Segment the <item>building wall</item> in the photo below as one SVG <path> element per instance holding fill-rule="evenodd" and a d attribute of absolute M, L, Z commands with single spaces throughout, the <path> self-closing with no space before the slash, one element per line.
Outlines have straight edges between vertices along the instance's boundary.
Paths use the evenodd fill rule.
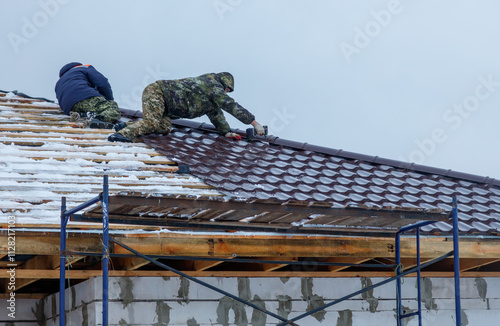
<path fill-rule="evenodd" d="M 109 325 L 181 325 L 185 326 L 210 325 L 277 325 L 277 319 L 263 314 L 216 292 L 186 279 L 176 277 L 168 278 L 131 278 L 110 278 L 109 289 Z M 203 281 L 236 295 L 283 317 L 291 318 L 358 290 L 384 280 L 383 278 L 199 278 Z M 396 325 L 395 312 L 395 282 L 391 282 L 298 321 L 298 325 L 334 325 L 338 326 L 365 325 Z M 500 317 L 500 278 L 468 278 L 461 281 L 462 325 L 496 325 Z M 441 278 L 423 278 L 422 286 L 423 325 L 455 325 L 454 279 Z M 98 325 L 102 323 L 102 277 L 86 281 L 66 290 L 66 307 L 72 309 L 67 314 L 67 325 Z M 17 300 L 16 305 L 17 311 L 15 325 L 58 325 L 58 295 L 52 295 L 42 300 Z M 416 278 L 405 278 L 402 289 L 403 305 L 408 312 L 416 311 Z M 419 325 L 416 316 L 403 321 L 405 326 Z M 9 325 L 10 319 L 2 315 L 0 325 Z M 3 300 L 3 309 L 7 310 L 7 303 Z"/>

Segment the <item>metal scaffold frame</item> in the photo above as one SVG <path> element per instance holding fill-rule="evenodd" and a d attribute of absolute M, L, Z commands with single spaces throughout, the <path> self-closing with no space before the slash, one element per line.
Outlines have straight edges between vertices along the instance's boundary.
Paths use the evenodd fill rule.
<path fill-rule="evenodd" d="M 418 316 L 419 325 L 422 326 L 421 287 L 421 270 L 433 264 L 452 256 L 454 260 L 455 302 L 456 325 L 461 326 L 460 282 L 458 218 L 457 199 L 453 199 L 451 216 L 453 224 L 453 251 L 422 264 L 420 260 L 420 228 L 436 221 L 424 221 L 403 227 L 395 234 L 395 265 L 365 264 L 331 263 L 314 262 L 315 265 L 346 266 L 389 268 L 395 270 L 395 276 L 359 290 L 302 314 L 291 319 L 287 319 L 239 297 L 157 261 L 158 258 L 172 258 L 168 256 L 148 256 L 141 253 L 113 238 L 109 238 L 109 192 L 108 177 L 106 174 L 103 179 L 103 192 L 96 197 L 72 209 L 66 210 L 66 198 L 62 196 L 61 215 L 60 250 L 60 263 L 59 322 L 60 326 L 65 326 L 65 270 L 67 255 L 66 247 L 67 223 L 72 215 L 101 201 L 103 212 L 103 252 L 102 256 L 103 294 L 102 322 L 104 326 L 108 326 L 108 310 L 109 258 L 114 256 L 121 257 L 126 256 L 141 257 L 156 265 L 187 279 L 231 298 L 279 320 L 278 326 L 297 325 L 297 321 L 336 304 L 393 281 L 396 281 L 397 326 L 401 326 L 403 318 Z M 417 311 L 407 314 L 403 314 L 402 309 L 401 284 L 401 278 L 417 272 L 417 295 L 418 307 Z M 416 230 L 416 251 L 417 265 L 407 270 L 402 270 L 400 238 L 402 234 L 411 230 Z M 131 255 L 110 254 L 108 249 L 110 241 L 130 251 Z M 311 263 L 306 261 L 281 261 L 276 263 L 295 265 L 307 265 Z M 220 258 L 189 257 L 204 260 L 225 260 Z M 259 262 L 259 260 L 251 259 L 239 259 L 240 262 Z M 87 252 L 80 254 L 92 255 Z"/>
<path fill-rule="evenodd" d="M 103 192 L 96 197 L 72 209 L 66 210 L 66 198 L 62 196 L 61 213 L 60 249 L 60 280 L 59 285 L 60 289 L 59 294 L 59 326 L 65 326 L 65 281 L 66 277 L 65 272 L 66 261 L 67 257 L 66 252 L 66 240 L 67 234 L 66 229 L 70 216 L 100 201 L 103 209 L 103 251 L 102 260 L 103 282 L 103 325 L 108 325 L 108 281 L 109 243 L 108 237 L 109 233 L 109 194 L 108 175 L 103 175 Z"/>

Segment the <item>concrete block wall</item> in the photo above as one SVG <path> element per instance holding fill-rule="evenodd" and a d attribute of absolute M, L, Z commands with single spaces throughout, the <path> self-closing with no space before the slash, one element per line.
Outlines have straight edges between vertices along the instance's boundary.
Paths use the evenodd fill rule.
<path fill-rule="evenodd" d="M 109 325 L 171 325 L 175 326 L 234 325 L 276 325 L 278 320 L 202 286 L 183 278 L 139 277 L 131 278 L 110 278 L 109 289 Z M 199 278 L 203 281 L 236 295 L 283 317 L 292 318 L 363 288 L 384 280 L 383 278 Z M 395 282 L 391 282 L 316 313 L 299 321 L 298 325 L 333 325 L 340 326 L 373 325 L 396 325 L 395 312 Z M 500 317 L 500 278 L 463 278 L 461 284 L 462 325 L 496 325 Z M 67 325 L 102 325 L 102 277 L 96 277 L 66 290 Z M 422 286 L 423 325 L 455 326 L 454 280 L 445 278 L 423 278 Z M 16 326 L 31 325 L 59 325 L 58 304 L 59 297 L 56 293 L 42 300 L 19 300 L 17 304 L 22 315 L 17 314 Z M 407 312 L 416 311 L 416 278 L 405 278 L 402 289 L 403 305 Z M 408 326 L 418 325 L 417 317 L 405 319 L 403 325 Z M 13 325 L 4 316 L 0 315 L 0 325 Z"/>

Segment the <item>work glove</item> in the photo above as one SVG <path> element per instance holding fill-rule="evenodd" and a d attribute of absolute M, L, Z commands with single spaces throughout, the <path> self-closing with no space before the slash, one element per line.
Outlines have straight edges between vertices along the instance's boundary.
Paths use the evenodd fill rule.
<path fill-rule="evenodd" d="M 237 140 L 241 140 L 243 138 L 238 134 L 230 132 L 229 132 L 225 134 L 225 137 L 230 138 Z"/>
<path fill-rule="evenodd" d="M 265 131 L 263 127 L 255 120 L 250 124 L 254 127 L 256 134 L 261 136 L 265 135 Z"/>

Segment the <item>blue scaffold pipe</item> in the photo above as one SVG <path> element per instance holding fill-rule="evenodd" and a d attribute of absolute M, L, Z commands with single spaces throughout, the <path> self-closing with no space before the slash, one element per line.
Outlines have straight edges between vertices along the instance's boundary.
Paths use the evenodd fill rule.
<path fill-rule="evenodd" d="M 104 174 L 103 187 L 102 204 L 103 216 L 103 257 L 102 262 L 103 284 L 103 322 L 103 326 L 108 326 L 108 303 L 109 299 L 108 292 L 108 280 L 109 242 L 109 193 L 108 176 Z"/>
<path fill-rule="evenodd" d="M 65 326 L 65 271 L 66 253 L 65 255 L 66 247 L 66 232 L 67 216 L 64 214 L 66 209 L 66 197 L 62 197 L 60 223 L 61 221 L 60 238 L 60 281 L 59 285 L 60 289 L 59 294 L 59 326 Z"/>
<path fill-rule="evenodd" d="M 455 291 L 455 298 L 456 320 L 456 325 L 461 326 L 461 313 L 460 290 L 460 275 L 459 252 L 459 242 L 458 215 L 458 211 L 457 198 L 454 196 L 453 201 L 452 217 L 453 219 L 453 243 L 454 251 L 453 249 L 454 257 L 454 269 Z"/>
<path fill-rule="evenodd" d="M 421 307 L 421 283 L 420 276 L 421 278 L 420 259 L 420 228 L 424 226 L 436 223 L 436 221 L 422 221 L 406 226 L 402 227 L 396 234 L 395 238 L 396 264 L 396 276 L 401 274 L 401 270 L 400 241 L 400 235 L 405 232 L 416 229 L 417 265 L 417 280 L 418 302 L 418 312 L 411 315 L 418 315 L 419 322 L 419 326 L 421 326 L 422 322 Z M 408 317 L 408 315 L 403 315 L 402 310 L 401 285 L 401 280 L 399 277 L 396 281 L 397 309 L 397 326 L 401 326 L 401 320 Z"/>
<path fill-rule="evenodd" d="M 399 229 L 397 233 L 400 234 L 408 231 L 413 229 L 417 229 L 424 226 L 436 223 L 438 221 L 421 221 L 423 222 L 419 222 L 409 225 L 405 226 L 400 229 Z"/>
<path fill-rule="evenodd" d="M 60 285 L 59 283 L 60 291 L 59 295 L 60 321 L 60 326 L 65 326 L 65 277 L 66 255 L 66 248 L 67 224 L 70 217 L 72 215 L 83 209 L 84 209 L 100 201 L 102 197 L 102 193 L 96 197 L 71 209 L 66 210 L 66 197 L 62 197 L 61 211 L 61 215 L 60 246 Z"/>
<path fill-rule="evenodd" d="M 335 300 L 329 303 L 319 307 L 313 309 L 303 314 L 298 316 L 291 319 L 286 323 L 285 323 L 281 323 L 275 326 L 284 326 L 294 322 L 308 316 L 332 306 L 338 303 L 349 299 L 355 296 L 368 291 L 377 287 L 384 285 L 397 279 L 416 272 L 420 267 L 414 267 L 409 270 L 401 272 L 400 274 L 370 286 L 354 292 L 341 298 Z M 421 265 L 421 268 L 424 268 L 452 256 L 454 252 L 450 252 L 440 257 L 436 258 Z"/>
<path fill-rule="evenodd" d="M 417 272 L 417 288 L 418 294 L 417 292 L 418 308 L 418 314 L 419 326 L 422 326 L 422 316 L 421 295 L 421 269 L 419 268 Z M 417 229 L 416 238 L 417 262 L 417 266 L 420 267 L 421 263 L 420 246 L 420 228 Z"/>
<path fill-rule="evenodd" d="M 397 277 L 396 281 L 396 285 L 397 307 L 397 314 L 396 318 L 397 322 L 397 326 L 401 326 L 402 305 L 401 290 L 401 279 Z M 401 272 L 401 266 L 400 245 L 400 233 L 398 232 L 395 237 L 395 252 L 396 268 L 395 272 L 396 276 L 399 276 Z"/>
<path fill-rule="evenodd" d="M 64 212 L 64 216 L 67 217 L 68 217 L 78 212 L 79 211 L 84 209 L 100 201 L 101 199 L 101 195 L 98 196 L 67 211 Z"/>
<path fill-rule="evenodd" d="M 208 288 L 224 295 L 253 308 L 256 310 L 271 316 L 283 322 L 283 323 L 277 325 L 289 325 L 298 326 L 297 324 L 283 317 L 263 308 L 256 305 L 250 301 L 245 300 L 221 289 L 200 280 L 174 268 L 164 264 L 141 253 L 113 238 L 111 238 L 111 241 L 134 254 L 138 257 L 145 259 L 158 266 L 168 270 L 189 280 Z"/>

